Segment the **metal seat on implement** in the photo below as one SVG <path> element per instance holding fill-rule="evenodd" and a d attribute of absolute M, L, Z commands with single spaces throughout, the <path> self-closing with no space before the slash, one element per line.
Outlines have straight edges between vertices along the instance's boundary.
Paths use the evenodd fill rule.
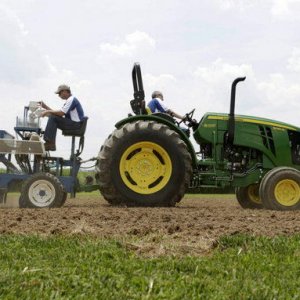
<path fill-rule="evenodd" d="M 88 118 L 89 117 L 84 117 L 83 121 L 81 121 L 81 125 L 80 128 L 76 129 L 66 129 L 62 131 L 62 134 L 65 136 L 71 136 L 72 138 L 72 142 L 71 157 L 73 157 L 74 155 L 77 157 L 82 153 L 84 146 L 84 136 L 86 129 Z M 78 149 L 77 148 L 76 155 L 75 152 L 75 141 L 76 137 L 80 137 Z"/>

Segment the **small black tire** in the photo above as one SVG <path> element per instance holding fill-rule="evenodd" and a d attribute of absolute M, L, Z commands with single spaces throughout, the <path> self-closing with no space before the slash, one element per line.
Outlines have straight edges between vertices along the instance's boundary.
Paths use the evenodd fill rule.
<path fill-rule="evenodd" d="M 294 168 L 286 167 L 276 167 L 268 172 L 263 178 L 261 183 L 259 192 L 261 200 L 263 205 L 266 209 L 283 211 L 296 210 L 300 210 L 300 172 Z"/>
<path fill-rule="evenodd" d="M 98 163 L 96 167 L 98 185 L 103 196 L 111 205 L 142 206 L 173 206 L 182 199 L 189 185 L 192 172 L 192 159 L 186 145 L 177 133 L 166 125 L 151 121 L 138 121 L 126 124 L 112 133 L 104 143 L 100 150 L 98 157 Z"/>
<path fill-rule="evenodd" d="M 61 205 L 62 207 L 64 205 L 67 199 L 68 194 L 69 193 L 65 192 L 64 193 Z"/>
<path fill-rule="evenodd" d="M 65 199 L 66 193 L 62 184 L 57 177 L 49 173 L 38 173 L 31 176 L 26 180 L 24 182 L 21 191 L 21 195 L 19 199 L 19 208 L 50 208 L 61 207 L 63 204 Z"/>
<path fill-rule="evenodd" d="M 27 203 L 22 195 L 22 193 L 19 198 L 19 208 L 27 208 Z"/>
<path fill-rule="evenodd" d="M 238 202 L 241 206 L 242 208 L 249 209 L 259 209 L 263 208 L 263 206 L 261 200 L 259 196 L 259 184 L 251 184 L 251 185 L 244 187 L 238 187 L 236 190 L 236 197 Z"/>
<path fill-rule="evenodd" d="M 6 190 L 4 190 L 0 189 L 0 204 L 2 204 L 6 203 L 6 200 L 7 194 Z"/>

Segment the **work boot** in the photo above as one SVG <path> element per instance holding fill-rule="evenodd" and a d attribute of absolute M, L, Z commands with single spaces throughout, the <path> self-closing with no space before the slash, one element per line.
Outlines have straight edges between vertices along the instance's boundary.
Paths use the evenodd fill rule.
<path fill-rule="evenodd" d="M 55 142 L 51 141 L 47 141 L 44 143 L 45 151 L 56 151 L 56 147 Z"/>

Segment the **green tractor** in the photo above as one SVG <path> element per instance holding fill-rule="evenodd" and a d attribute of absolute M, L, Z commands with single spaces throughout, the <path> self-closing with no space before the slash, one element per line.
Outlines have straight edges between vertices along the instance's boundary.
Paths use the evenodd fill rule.
<path fill-rule="evenodd" d="M 243 208 L 262 208 L 278 210 L 295 210 L 300 208 L 300 128 L 280 122 L 262 118 L 239 115 L 235 115 L 235 103 L 236 87 L 239 81 L 244 81 L 245 77 L 235 79 L 232 84 L 230 110 L 229 114 L 221 113 L 206 113 L 198 123 L 193 118 L 194 110 L 187 114 L 183 122 L 187 125 L 188 130 L 183 130 L 181 124 L 176 122 L 170 115 L 161 113 L 148 114 L 145 105 L 143 85 L 140 65 L 135 62 L 132 73 L 134 92 L 134 98 L 131 102 L 131 107 L 135 115 L 131 115 L 115 124 L 116 128 L 103 144 L 98 156 L 97 175 L 101 193 L 110 204 L 132 206 L 174 206 L 181 200 L 188 189 L 210 188 L 215 189 L 235 188 L 237 200 Z M 200 147 L 199 151 L 195 150 L 189 138 L 190 129 L 195 140 Z"/>

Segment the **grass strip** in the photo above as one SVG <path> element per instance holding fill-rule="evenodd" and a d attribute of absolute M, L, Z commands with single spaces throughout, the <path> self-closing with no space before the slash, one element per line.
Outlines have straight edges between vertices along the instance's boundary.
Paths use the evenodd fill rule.
<path fill-rule="evenodd" d="M 270 238 L 245 236 L 239 235 L 220 238 L 216 249 L 212 250 L 211 255 L 202 257 L 163 257 L 150 259 L 137 256 L 134 252 L 126 249 L 122 242 L 79 236 L 66 237 L 62 236 L 43 237 L 37 236 L 4 235 L 0 237 L 0 299 L 299 299 L 300 257 L 300 236 Z"/>

